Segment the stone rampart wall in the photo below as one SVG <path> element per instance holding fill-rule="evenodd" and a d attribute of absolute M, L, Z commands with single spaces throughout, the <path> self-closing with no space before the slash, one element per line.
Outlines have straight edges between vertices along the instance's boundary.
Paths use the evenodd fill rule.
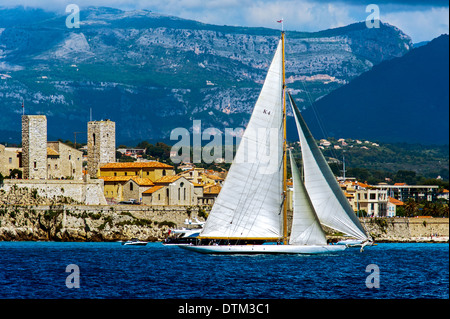
<path fill-rule="evenodd" d="M 30 192 L 36 192 L 33 197 L 44 197 L 50 199 L 65 197 L 71 198 L 77 202 L 89 205 L 106 205 L 106 201 L 103 190 L 103 180 L 91 180 L 87 181 L 69 180 L 5 180 L 1 189 L 8 193 L 14 188 L 27 188 Z M 20 203 L 15 200 L 20 200 L 20 198 L 15 199 L 11 199 L 11 204 Z M 32 202 L 28 203 L 21 203 L 24 204 L 35 204 Z"/>
<path fill-rule="evenodd" d="M 376 241 L 392 241 L 396 242 L 411 241 L 448 241 L 449 237 L 449 218 L 360 218 L 362 223 Z"/>

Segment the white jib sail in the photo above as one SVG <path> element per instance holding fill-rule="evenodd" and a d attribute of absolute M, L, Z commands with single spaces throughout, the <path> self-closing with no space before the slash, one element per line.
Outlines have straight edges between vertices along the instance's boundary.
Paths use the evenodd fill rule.
<path fill-rule="evenodd" d="M 291 231 L 289 243 L 291 245 L 326 245 L 327 243 L 326 236 L 321 226 L 305 187 L 301 178 L 299 170 L 291 153 L 289 151 L 293 185 L 293 215 Z"/>
<path fill-rule="evenodd" d="M 202 231 L 199 237 L 220 238 L 281 238 L 282 179 L 282 45 L 280 40 L 261 91 L 246 129 L 242 138 L 235 157 L 221 191 L 214 204 Z"/>
<path fill-rule="evenodd" d="M 290 94 L 288 94 L 293 110 L 301 145 L 302 156 L 304 172 L 304 183 L 315 210 L 322 224 L 356 238 L 364 240 L 368 239 L 366 232 L 358 219 L 335 178 L 323 155 L 317 145 L 314 139 Z"/>

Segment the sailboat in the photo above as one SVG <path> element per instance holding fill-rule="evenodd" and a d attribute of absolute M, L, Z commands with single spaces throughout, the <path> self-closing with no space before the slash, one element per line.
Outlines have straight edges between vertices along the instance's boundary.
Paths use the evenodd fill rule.
<path fill-rule="evenodd" d="M 288 94 L 294 113 L 302 150 L 304 182 L 292 154 L 289 155 L 293 180 L 293 215 L 290 236 L 288 230 L 287 205 L 287 164 L 286 119 L 285 48 L 284 42 L 285 36 L 283 31 L 264 83 L 226 179 L 202 230 L 197 238 L 197 243 L 180 247 L 185 249 L 202 253 L 227 254 L 314 254 L 335 252 L 344 250 L 346 245 L 328 245 L 321 223 L 358 239 L 368 240 L 369 238 L 355 215 L 316 144 L 290 94 Z"/>

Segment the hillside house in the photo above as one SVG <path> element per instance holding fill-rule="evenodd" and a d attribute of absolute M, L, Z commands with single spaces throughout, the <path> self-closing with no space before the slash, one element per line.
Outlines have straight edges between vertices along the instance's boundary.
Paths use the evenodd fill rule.
<path fill-rule="evenodd" d="M 182 205 L 189 206 L 198 204 L 198 198 L 203 196 L 203 186 L 193 183 L 181 176 L 166 176 L 154 182 L 154 185 L 142 193 L 142 203 L 146 205 Z"/>
<path fill-rule="evenodd" d="M 149 189 L 151 187 L 155 185 L 150 179 L 137 177 L 136 176 L 131 178 L 123 185 L 123 196 L 122 200 L 127 201 L 134 200 L 141 203 L 143 198 L 142 193 Z"/>
<path fill-rule="evenodd" d="M 387 217 L 395 217 L 396 215 L 396 211 L 398 206 L 403 206 L 404 204 L 403 202 L 391 197 L 388 197 L 387 210 Z"/>

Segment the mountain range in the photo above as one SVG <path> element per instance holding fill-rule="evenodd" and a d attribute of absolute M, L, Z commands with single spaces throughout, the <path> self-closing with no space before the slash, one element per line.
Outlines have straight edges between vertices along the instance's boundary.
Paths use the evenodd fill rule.
<path fill-rule="evenodd" d="M 407 141 L 424 144 L 449 144 L 449 35 L 442 35 L 423 46 L 413 49 L 401 57 L 382 62 L 345 85 L 335 90 L 314 103 L 314 107 L 306 109 L 303 113 L 305 118 L 311 123 L 310 128 L 315 136 L 322 135 L 323 126 L 327 136 L 338 137 L 357 137 L 361 139 L 375 140 L 385 142 L 403 142 Z"/>
<path fill-rule="evenodd" d="M 167 140 L 172 129 L 179 127 L 191 129 L 193 120 L 202 120 L 202 128 L 214 127 L 222 131 L 227 127 L 245 127 L 260 90 L 280 34 L 277 29 L 211 25 L 143 10 L 130 11 L 101 7 L 81 8 L 80 28 L 67 28 L 65 22 L 67 15 L 35 9 L 17 7 L 0 9 L 0 141 L 20 143 L 22 101 L 27 114 L 46 114 L 48 121 L 48 139 L 73 139 L 75 131 L 79 142 L 85 142 L 86 123 L 92 116 L 93 120 L 110 119 L 116 122 L 116 138 L 118 144 L 132 144 L 144 140 L 152 141 Z M 327 112 L 326 102 L 347 117 L 342 127 L 356 125 L 346 110 L 347 105 L 336 104 L 327 98 L 334 92 L 344 89 L 361 77 L 387 62 L 394 61 L 429 45 L 413 50 L 411 39 L 396 27 L 384 23 L 378 28 L 368 29 L 364 22 L 318 32 L 286 31 L 286 71 L 287 83 L 300 108 L 308 110 L 312 103 L 321 112 Z M 418 142 L 418 134 L 400 135 L 404 142 Z M 349 135 L 334 128 L 324 115 L 325 126 L 333 133 Z M 363 138 L 362 132 L 356 130 L 354 138 Z M 380 122 L 382 137 L 385 126 Z"/>

